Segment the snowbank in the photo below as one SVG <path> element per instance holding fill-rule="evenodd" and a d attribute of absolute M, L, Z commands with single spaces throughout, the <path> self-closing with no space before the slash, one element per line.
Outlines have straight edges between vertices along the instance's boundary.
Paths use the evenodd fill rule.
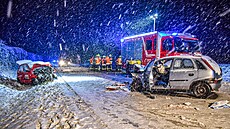
<path fill-rule="evenodd" d="M 30 53 L 26 51 L 21 48 L 15 47 L 11 47 L 4 44 L 4 40 L 3 42 L 0 38 L 0 76 L 2 76 L 12 78 L 16 78 L 16 71 L 18 64 L 17 66 L 16 61 L 21 60 L 27 59 L 32 60 L 43 60 L 43 58 L 42 56 L 31 53 Z"/>
<path fill-rule="evenodd" d="M 0 84 L 0 94 L 1 92 L 0 98 L 0 102 L 4 102 L 5 103 L 1 103 L 1 108 L 4 108 L 6 106 L 10 106 L 8 105 L 9 103 L 9 102 L 21 93 L 25 91 L 19 91 L 11 89 L 5 86 Z"/>
<path fill-rule="evenodd" d="M 223 81 L 230 82 L 230 64 L 219 64 L 222 69 L 223 77 Z"/>

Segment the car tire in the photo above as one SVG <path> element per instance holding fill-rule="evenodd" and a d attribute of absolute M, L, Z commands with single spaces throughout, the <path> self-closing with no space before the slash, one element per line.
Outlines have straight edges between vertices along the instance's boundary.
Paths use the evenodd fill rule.
<path fill-rule="evenodd" d="M 137 79 L 133 80 L 133 82 L 131 84 L 131 91 L 134 92 L 138 92 L 142 91 L 142 84 L 140 80 L 138 79 Z"/>
<path fill-rule="evenodd" d="M 211 90 L 208 84 L 204 82 L 198 82 L 194 84 L 193 85 L 193 89 L 192 87 L 193 94 L 195 97 L 200 98 L 206 98 L 211 92 Z"/>

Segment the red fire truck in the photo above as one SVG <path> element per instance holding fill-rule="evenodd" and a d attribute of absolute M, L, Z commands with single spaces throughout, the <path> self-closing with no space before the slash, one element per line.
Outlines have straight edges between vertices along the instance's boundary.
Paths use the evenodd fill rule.
<path fill-rule="evenodd" d="M 145 65 L 150 61 L 155 58 L 159 58 L 167 56 L 171 56 L 184 54 L 188 54 L 199 51 L 200 47 L 199 46 L 198 40 L 194 35 L 181 33 L 163 32 L 159 32 L 155 31 L 155 32 L 146 33 L 127 37 L 124 37 L 121 41 L 121 53 L 123 60 L 125 63 L 123 68 L 127 70 L 128 69 L 130 69 L 133 64 L 138 64 Z"/>

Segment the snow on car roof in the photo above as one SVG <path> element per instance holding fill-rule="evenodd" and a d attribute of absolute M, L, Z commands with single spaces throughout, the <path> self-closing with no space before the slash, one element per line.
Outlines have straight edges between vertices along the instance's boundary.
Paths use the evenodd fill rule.
<path fill-rule="evenodd" d="M 32 61 L 34 62 L 28 63 L 28 64 L 30 68 L 32 68 L 34 64 L 46 65 L 50 65 L 50 62 L 36 61 Z"/>
<path fill-rule="evenodd" d="M 20 65 L 24 64 L 28 64 L 30 68 L 32 68 L 34 64 L 46 65 L 50 65 L 50 62 L 37 61 L 25 60 L 20 60 L 16 62 L 16 63 Z"/>
<path fill-rule="evenodd" d="M 26 64 L 33 62 L 30 60 L 19 60 L 15 62 L 19 65 Z"/>
<path fill-rule="evenodd" d="M 188 54 L 183 54 L 185 55 L 181 55 L 169 56 L 160 58 L 159 61 L 160 59 L 173 58 L 187 58 L 185 57 L 190 58 L 198 58 L 205 57 L 203 55 L 199 56 L 192 55 Z"/>

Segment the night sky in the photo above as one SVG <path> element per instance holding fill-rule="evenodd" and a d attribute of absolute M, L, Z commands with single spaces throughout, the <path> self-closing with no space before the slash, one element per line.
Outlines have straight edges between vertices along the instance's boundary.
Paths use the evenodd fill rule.
<path fill-rule="evenodd" d="M 156 22 L 156 27 L 158 31 L 168 31 L 183 32 L 188 26 L 192 27 L 187 32 L 196 35 L 202 43 L 202 53 L 210 56 L 220 63 L 230 63 L 230 4 L 229 0 L 157 0 L 147 1 L 149 2 L 138 0 L 123 0 L 119 2 L 118 0 L 60 0 L 1 0 L 0 9 L 0 39 L 4 40 L 9 45 L 23 48 L 28 51 L 43 55 L 47 55 L 56 56 L 60 54 L 59 45 L 61 43 L 65 52 L 70 56 L 74 57 L 76 54 L 80 54 L 84 60 L 97 53 L 104 54 L 112 54 L 117 55 L 118 53 L 121 37 L 153 31 L 153 20 L 148 17 L 158 12 L 158 18 Z M 8 9 L 10 4 L 12 4 L 12 10 Z"/>

